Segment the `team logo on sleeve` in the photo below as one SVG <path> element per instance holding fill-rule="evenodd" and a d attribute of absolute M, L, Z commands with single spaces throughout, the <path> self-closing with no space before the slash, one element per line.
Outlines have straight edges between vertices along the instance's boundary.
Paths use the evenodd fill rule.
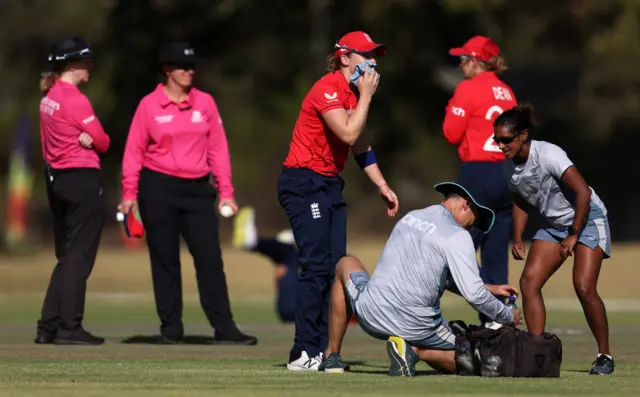
<path fill-rule="evenodd" d="M 88 117 L 82 121 L 84 125 L 85 124 L 86 125 L 90 123 L 95 120 L 95 115 L 92 115 Z"/>
<path fill-rule="evenodd" d="M 335 102 L 338 101 L 338 93 L 336 92 L 332 93 L 334 94 L 324 93 L 324 97 L 327 99 L 327 103 Z"/>
<path fill-rule="evenodd" d="M 455 116 L 464 117 L 465 117 L 465 111 L 463 108 L 459 107 L 452 107 L 452 112 Z"/>

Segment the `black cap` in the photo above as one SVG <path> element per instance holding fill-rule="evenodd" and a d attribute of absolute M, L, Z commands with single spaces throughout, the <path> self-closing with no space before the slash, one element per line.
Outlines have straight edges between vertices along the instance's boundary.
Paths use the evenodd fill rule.
<path fill-rule="evenodd" d="M 456 193 L 462 196 L 468 197 L 475 205 L 478 209 L 478 219 L 476 219 L 475 227 L 486 233 L 488 233 L 492 227 L 495 221 L 495 213 L 489 208 L 480 204 L 472 195 L 467 188 L 464 187 L 460 184 L 453 182 L 443 182 L 434 185 L 434 189 L 445 196 L 446 196 L 450 193 Z"/>
<path fill-rule="evenodd" d="M 72 60 L 90 59 L 93 58 L 94 54 L 89 45 L 83 37 L 79 36 L 69 36 L 71 37 L 66 37 L 51 45 L 51 48 L 48 59 L 49 63 L 55 63 Z"/>
<path fill-rule="evenodd" d="M 195 65 L 198 60 L 193 49 L 189 43 L 185 42 L 171 42 L 162 46 L 159 51 L 159 62 L 162 64 L 188 64 Z"/>

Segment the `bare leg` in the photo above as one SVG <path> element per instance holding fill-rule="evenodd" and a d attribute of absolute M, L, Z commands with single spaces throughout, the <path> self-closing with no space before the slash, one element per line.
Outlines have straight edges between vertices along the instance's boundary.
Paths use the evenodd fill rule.
<path fill-rule="evenodd" d="M 350 313 L 348 309 L 349 305 L 345 291 L 346 285 L 352 272 L 366 271 L 364 265 L 356 258 L 352 256 L 345 256 L 340 260 L 336 266 L 336 278 L 332 286 L 329 321 L 329 340 L 327 350 L 324 357 L 328 357 L 332 353 L 340 353 L 342 344 L 347 328 Z"/>
<path fill-rule="evenodd" d="M 598 345 L 599 353 L 610 355 L 608 321 L 605 306 L 597 291 L 597 283 L 604 255 L 602 250 L 599 246 L 594 250 L 582 244 L 576 245 L 575 261 L 573 271 L 573 281 L 575 290 L 583 309 L 587 321 Z"/>
<path fill-rule="evenodd" d="M 451 374 L 456 374 L 455 351 L 451 350 L 429 350 L 412 347 L 414 351 L 418 354 L 419 358 L 437 371 L 442 373 Z"/>
<path fill-rule="evenodd" d="M 562 265 L 563 261 L 561 257 L 560 244 L 541 240 L 534 240 L 527 257 L 523 272 L 520 279 L 520 285 L 522 297 L 524 315 L 528 330 L 533 334 L 539 335 L 544 332 L 546 317 L 546 311 L 541 291 L 542 288 L 548 280 L 557 270 Z"/>

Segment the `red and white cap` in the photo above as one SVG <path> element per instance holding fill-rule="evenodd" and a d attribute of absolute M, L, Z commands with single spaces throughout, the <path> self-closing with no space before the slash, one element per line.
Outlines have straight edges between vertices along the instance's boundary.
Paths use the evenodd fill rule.
<path fill-rule="evenodd" d="M 384 56 L 387 52 L 387 47 L 383 44 L 375 43 L 368 34 L 362 31 L 353 31 L 343 36 L 335 45 L 335 56 L 337 57 L 351 53 L 369 53 L 373 52 L 375 56 Z"/>
<path fill-rule="evenodd" d="M 449 54 L 453 56 L 468 56 L 473 57 L 485 62 L 489 62 L 493 58 L 501 53 L 499 46 L 487 37 L 481 36 L 475 36 L 467 41 L 462 47 L 449 49 Z"/>

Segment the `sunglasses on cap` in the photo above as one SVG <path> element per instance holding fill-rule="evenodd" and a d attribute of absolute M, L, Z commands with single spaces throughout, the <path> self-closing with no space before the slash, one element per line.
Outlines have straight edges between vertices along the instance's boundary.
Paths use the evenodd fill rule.
<path fill-rule="evenodd" d="M 493 139 L 496 144 L 501 144 L 499 143 L 506 144 L 504 145 L 510 144 L 514 141 L 517 136 L 518 135 L 513 135 L 515 136 L 497 137 L 494 136 Z"/>
<path fill-rule="evenodd" d="M 459 57 L 462 63 L 465 63 L 471 60 L 476 60 L 483 63 L 487 63 L 485 61 L 469 55 L 462 55 Z"/>
<path fill-rule="evenodd" d="M 346 46 L 342 46 L 336 43 L 333 48 L 339 49 L 346 50 L 350 52 L 351 53 L 355 53 L 369 59 L 374 57 L 375 56 L 374 51 L 364 52 L 358 51 L 354 49 L 350 48 Z M 346 55 L 348 54 L 343 54 Z"/>

